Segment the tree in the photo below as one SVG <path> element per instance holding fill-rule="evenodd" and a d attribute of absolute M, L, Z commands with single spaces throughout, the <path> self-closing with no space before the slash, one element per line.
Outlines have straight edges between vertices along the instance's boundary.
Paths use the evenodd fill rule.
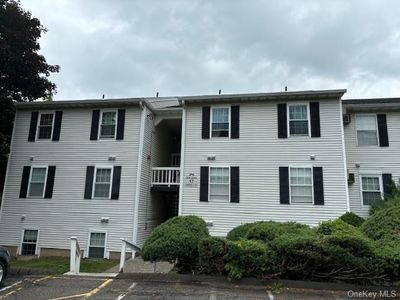
<path fill-rule="evenodd" d="M 8 155 L 15 111 L 13 105 L 13 101 L 20 102 L 32 101 L 40 98 L 47 99 L 51 99 L 52 95 L 56 92 L 56 85 L 48 79 L 51 73 L 59 71 L 59 65 L 51 65 L 47 63 L 43 55 L 39 55 L 40 46 L 38 41 L 42 34 L 46 33 L 47 29 L 41 25 L 39 19 L 32 17 L 31 13 L 21 8 L 19 0 L 0 0 L 0 193 L 3 189 Z"/>

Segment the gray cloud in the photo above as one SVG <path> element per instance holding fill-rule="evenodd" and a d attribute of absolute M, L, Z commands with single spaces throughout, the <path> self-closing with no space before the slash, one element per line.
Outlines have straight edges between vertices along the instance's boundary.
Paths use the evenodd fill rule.
<path fill-rule="evenodd" d="M 243 0 L 229 1 L 172 1 L 38 0 L 22 0 L 22 6 L 30 10 L 50 31 L 41 39 L 42 51 L 49 62 L 61 66 L 61 72 L 51 77 L 58 87 L 58 93 L 54 99 L 77 99 L 99 97 L 104 93 L 108 97 L 154 96 L 158 90 L 161 96 L 217 93 L 219 88 L 225 93 L 282 91 L 286 84 L 290 90 L 348 88 L 347 97 L 381 97 L 398 96 L 400 61 L 400 20 L 396 15 L 400 8 L 398 1 L 359 0 L 325 1 L 247 1 Z"/>

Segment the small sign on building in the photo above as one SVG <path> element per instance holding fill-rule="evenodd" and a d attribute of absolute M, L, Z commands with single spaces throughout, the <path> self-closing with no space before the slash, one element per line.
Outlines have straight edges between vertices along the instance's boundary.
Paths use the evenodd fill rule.
<path fill-rule="evenodd" d="M 185 185 L 189 187 L 197 187 L 198 185 L 198 177 L 194 174 L 196 173 L 190 173 L 185 176 Z"/>

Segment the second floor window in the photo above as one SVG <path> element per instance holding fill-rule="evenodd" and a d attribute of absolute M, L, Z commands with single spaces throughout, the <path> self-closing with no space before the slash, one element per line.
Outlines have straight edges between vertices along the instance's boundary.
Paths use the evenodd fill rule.
<path fill-rule="evenodd" d="M 375 115 L 358 115 L 357 114 L 356 119 L 357 140 L 359 146 L 369 146 L 378 145 L 377 119 Z"/>
<path fill-rule="evenodd" d="M 43 167 L 33 167 L 32 170 L 29 188 L 29 196 L 32 197 L 43 197 L 46 179 L 47 168 Z"/>
<path fill-rule="evenodd" d="M 311 168 L 290 168 L 290 195 L 291 203 L 313 203 L 312 178 L 312 173 Z"/>
<path fill-rule="evenodd" d="M 97 168 L 96 171 L 95 177 L 94 194 L 93 198 L 109 198 L 110 196 L 110 189 L 112 173 L 112 169 L 110 168 Z"/>
<path fill-rule="evenodd" d="M 100 127 L 100 138 L 113 138 L 115 137 L 116 123 L 116 112 L 114 111 L 110 111 L 106 112 L 102 112 L 101 122 Z"/>
<path fill-rule="evenodd" d="M 54 114 L 50 113 L 51 114 L 42 114 L 40 115 L 40 119 L 38 131 L 38 139 L 50 139 L 52 135 L 53 121 Z"/>
<path fill-rule="evenodd" d="M 309 135 L 309 131 L 308 110 L 308 106 L 306 105 L 290 105 L 289 108 L 289 130 L 290 136 L 297 135 Z"/>
<path fill-rule="evenodd" d="M 223 108 L 212 108 L 211 132 L 211 136 L 214 137 L 229 137 L 229 119 L 230 109 L 227 107 Z"/>

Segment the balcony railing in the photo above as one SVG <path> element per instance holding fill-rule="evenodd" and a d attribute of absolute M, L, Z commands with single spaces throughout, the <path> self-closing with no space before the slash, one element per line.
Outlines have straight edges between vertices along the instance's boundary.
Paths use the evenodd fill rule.
<path fill-rule="evenodd" d="M 162 185 L 164 186 L 179 185 L 180 177 L 180 168 L 178 167 L 154 167 L 156 168 L 152 168 L 152 183 L 151 181 L 152 186 Z"/>

